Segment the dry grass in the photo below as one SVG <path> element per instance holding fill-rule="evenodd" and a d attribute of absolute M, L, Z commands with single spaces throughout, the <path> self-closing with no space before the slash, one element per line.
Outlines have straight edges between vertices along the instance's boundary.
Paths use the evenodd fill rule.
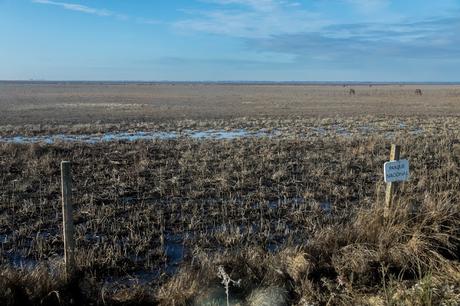
<path fill-rule="evenodd" d="M 203 120 L 238 118 L 246 116 L 253 118 L 284 118 L 295 116 L 314 118 L 318 117 L 381 116 L 458 116 L 460 112 L 460 85 L 430 85 L 353 86 L 357 95 L 349 95 L 349 87 L 337 86 L 289 85 L 230 85 L 194 84 L 127 84 L 77 83 L 0 83 L 0 123 L 13 125 L 55 123 L 69 123 L 73 124 L 101 122 L 117 123 L 123 121 L 135 122 L 175 120 L 187 118 Z M 421 88 L 424 96 L 419 96 L 414 93 L 416 88 Z"/>
<path fill-rule="evenodd" d="M 169 282 L 161 288 L 163 296 L 177 296 L 176 291 L 191 290 L 190 284 L 200 281 L 199 287 L 205 287 L 218 282 L 212 272 L 216 270 L 218 265 L 224 264 L 231 273 L 233 278 L 241 278 L 244 285 L 241 293 L 235 289 L 234 294 L 250 302 L 255 292 L 260 293 L 258 287 L 267 288 L 281 288 L 290 293 L 289 303 L 302 305 L 307 304 L 348 305 L 352 304 L 385 305 L 457 305 L 460 300 L 460 266 L 458 261 L 459 233 L 459 207 L 444 199 L 433 201 L 425 201 L 421 210 L 413 214 L 407 214 L 407 205 L 398 201 L 398 208 L 389 223 L 382 220 L 383 211 L 380 204 L 359 210 L 348 224 L 335 224 L 316 230 L 309 242 L 300 248 L 289 248 L 273 254 L 251 248 L 231 252 L 211 258 L 206 254 L 199 256 L 195 267 L 196 271 L 207 271 L 208 278 L 203 279 L 203 274 L 182 283 L 177 283 L 178 279 L 196 274 L 188 268 L 184 269 Z M 168 305 L 185 305 L 191 296 L 182 296 L 180 300 Z"/>
<path fill-rule="evenodd" d="M 460 299 L 459 230 L 460 136 L 453 118 L 442 121 L 413 118 L 407 122 L 424 122 L 424 134 L 411 134 L 409 127 L 398 132 L 390 140 L 385 129 L 374 135 L 352 135 L 344 137 L 334 133 L 312 137 L 299 137 L 304 121 L 266 121 L 264 127 L 275 128 L 277 123 L 287 130 L 291 122 L 294 132 L 289 137 L 199 141 L 185 138 L 169 141 L 128 142 L 91 144 L 0 144 L 0 258 L 2 263 L 0 283 L 0 303 L 8 305 L 31 304 L 70 304 L 75 301 L 86 304 L 129 304 L 158 303 L 164 305 L 182 305 L 221 300 L 225 292 L 217 273 L 220 265 L 233 280 L 241 280 L 241 286 L 229 286 L 230 303 L 253 306 L 268 296 L 280 305 L 404 305 L 456 305 Z M 60 262 L 62 255 L 59 172 L 59 162 L 64 159 L 73 161 L 78 277 L 69 284 L 62 280 Z M 398 142 L 403 148 L 402 155 L 411 161 L 411 180 L 400 187 L 390 220 L 382 220 L 384 186 L 381 171 L 392 141 Z M 325 127 L 333 123 L 354 127 L 345 119 L 326 119 Z M 374 118 L 364 118 L 363 121 L 380 122 Z M 328 203 L 333 207 L 330 213 L 325 208 Z M 258 129 L 257 120 L 251 122 Z"/>

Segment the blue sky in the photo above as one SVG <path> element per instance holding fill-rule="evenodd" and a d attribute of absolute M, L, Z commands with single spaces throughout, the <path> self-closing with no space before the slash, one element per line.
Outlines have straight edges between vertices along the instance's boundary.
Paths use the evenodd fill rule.
<path fill-rule="evenodd" d="M 460 0 L 224 0 L 37 0 L 0 0 L 0 79 L 95 80 L 147 80 L 198 81 L 202 80 L 319 81 L 460 81 Z"/>

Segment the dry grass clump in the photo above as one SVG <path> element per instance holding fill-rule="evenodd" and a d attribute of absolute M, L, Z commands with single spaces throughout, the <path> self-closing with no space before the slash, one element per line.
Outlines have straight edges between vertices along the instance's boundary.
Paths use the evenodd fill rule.
<path fill-rule="evenodd" d="M 420 270 L 436 270 L 446 265 L 449 259 L 455 259 L 457 255 L 458 240 L 459 212 L 456 203 L 446 199 L 441 198 L 424 201 L 417 212 L 410 213 L 410 203 L 400 200 L 394 204 L 393 213 L 388 221 L 381 219 L 383 205 L 380 204 L 363 213 L 359 213 L 352 224 L 341 226 L 340 231 L 330 238 L 338 245 L 346 244 L 334 260 L 335 265 L 338 270 L 345 271 L 349 268 L 350 271 L 358 271 L 370 266 L 372 261 L 384 262 L 392 268 L 398 268 L 403 273 L 416 273 Z"/>
<path fill-rule="evenodd" d="M 201 269 L 199 270 L 188 267 L 184 267 L 179 274 L 167 281 L 157 292 L 157 298 L 160 304 L 169 305 L 184 305 L 191 300 L 206 288 L 204 273 L 206 273 Z"/>
<path fill-rule="evenodd" d="M 287 293 L 286 289 L 275 287 L 268 287 L 254 290 L 248 298 L 247 303 L 248 306 L 284 306 L 288 305 L 287 302 Z"/>
<path fill-rule="evenodd" d="M 279 255 L 283 264 L 283 269 L 291 279 L 295 282 L 299 282 L 311 273 L 315 268 L 315 260 L 308 253 L 304 251 L 300 248 L 296 247 L 297 248 L 287 248 L 281 251 L 280 251 Z"/>
<path fill-rule="evenodd" d="M 372 207 L 359 210 L 349 223 L 324 227 L 317 231 L 304 249 L 317 262 L 316 267 L 300 285 L 299 294 L 303 301 L 320 301 L 325 303 L 340 304 L 359 303 L 379 305 L 378 300 L 385 304 L 437 305 L 441 302 L 450 301 L 458 297 L 460 268 L 458 255 L 459 241 L 460 211 L 456 203 L 444 198 L 427 200 L 421 204 L 419 211 L 411 213 L 410 204 L 402 200 L 395 203 L 392 215 L 388 221 L 383 219 L 383 203 L 377 203 Z M 374 302 L 364 302 L 370 295 Z M 430 291 L 430 297 L 420 296 L 427 294 L 426 290 Z"/>
<path fill-rule="evenodd" d="M 184 305 L 198 301 L 224 299 L 226 290 L 215 290 L 220 286 L 225 289 L 219 276 L 218 269 L 223 268 L 228 277 L 239 284 L 229 284 L 229 298 L 234 301 L 246 301 L 252 305 L 258 301 L 264 300 L 264 292 L 280 300 L 287 301 L 289 291 L 284 287 L 289 286 L 289 275 L 284 271 L 283 264 L 281 260 L 282 256 L 275 256 L 259 248 L 247 248 L 213 255 L 204 253 L 196 254 L 194 260 L 190 265 L 183 268 L 167 283 L 159 288 L 158 294 L 159 300 L 166 305 Z"/>
<path fill-rule="evenodd" d="M 117 288 L 110 288 L 110 290 L 106 290 L 104 286 L 100 291 L 101 296 L 98 302 L 99 304 L 110 305 L 154 305 L 156 301 L 153 295 L 153 291 L 151 287 L 144 285 L 138 284 L 130 286 L 114 286 Z"/>
<path fill-rule="evenodd" d="M 219 283 L 216 274 L 219 265 L 223 265 L 233 279 L 241 279 L 241 288 L 231 288 L 231 295 L 251 306 L 256 299 L 263 304 L 266 299 L 279 299 L 283 301 L 272 305 L 312 303 L 328 304 L 403 305 L 455 305 L 459 300 L 460 267 L 458 259 L 460 211 L 458 206 L 446 199 L 440 199 L 425 201 L 416 213 L 408 213 L 407 203 L 399 200 L 395 205 L 394 213 L 389 220 L 384 220 L 382 204 L 378 203 L 372 207 L 358 210 L 346 224 L 338 223 L 317 230 L 306 245 L 301 248 L 287 248 L 275 253 L 269 253 L 252 248 L 241 249 L 211 257 L 207 254 L 195 255 L 195 262 L 172 278 L 170 283 L 160 289 L 163 297 L 175 296 L 173 305 L 185 305 L 208 288 Z M 277 288 L 273 294 L 268 288 Z M 185 291 L 187 295 L 177 294 Z"/>
<path fill-rule="evenodd" d="M 394 213 L 389 220 L 382 220 L 383 211 L 381 205 L 377 205 L 371 208 L 360 211 L 351 223 L 321 230 L 313 238 L 310 247 L 314 257 L 320 258 L 332 267 L 339 286 L 347 293 L 362 289 L 377 288 L 385 297 L 386 302 L 391 302 L 395 298 L 387 296 L 389 288 L 389 282 L 409 285 L 435 275 L 437 279 L 443 279 L 443 283 L 436 284 L 458 284 L 458 277 L 459 265 L 458 258 L 460 215 L 458 204 L 443 198 L 424 202 L 417 213 L 407 213 L 409 204 L 402 200 L 395 203 Z M 434 293 L 431 299 L 437 298 Z"/>
<path fill-rule="evenodd" d="M 79 272 L 70 280 L 66 280 L 61 270 L 49 270 L 49 267 L 41 266 L 31 269 L 15 269 L 8 267 L 2 267 L 0 274 L 0 305 L 11 306 L 16 305 L 20 306 L 29 305 L 151 305 L 156 303 L 154 297 L 152 288 L 146 285 L 137 282 L 133 284 L 129 285 L 121 283 L 108 283 L 98 280 L 93 276 L 87 273 Z"/>
<path fill-rule="evenodd" d="M 89 302 L 88 298 L 94 298 L 94 291 L 87 291 L 86 294 L 79 290 L 84 287 L 88 290 L 95 290 L 90 283 L 86 286 L 80 283 L 81 279 L 76 279 L 68 283 L 59 271 L 60 270 L 50 271 L 48 267 L 41 265 L 31 269 L 24 269 L 20 270 L 7 267 L 3 267 L 0 272 L 0 304 L 5 305 L 65 305 Z M 86 282 L 91 279 L 85 279 Z"/>

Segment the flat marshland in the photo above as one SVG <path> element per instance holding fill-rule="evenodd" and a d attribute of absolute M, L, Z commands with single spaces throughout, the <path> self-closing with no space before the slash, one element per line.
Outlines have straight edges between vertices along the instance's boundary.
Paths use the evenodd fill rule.
<path fill-rule="evenodd" d="M 124 83 L 34 82 L 29 83 L 7 82 L 0 82 L 0 122 L 4 125 L 12 124 L 17 125 L 27 124 L 62 123 L 82 124 L 81 123 L 134 121 L 143 122 L 185 119 L 222 119 L 246 117 L 253 118 L 269 117 L 274 118 L 288 118 L 293 115 L 312 118 L 321 118 L 360 116 L 366 115 L 373 116 L 460 116 L 460 85 L 297 85 L 225 84 L 176 84 Z M 423 96 L 418 96 L 413 93 L 418 88 L 422 90 Z M 350 88 L 355 89 L 355 95 L 349 95 Z"/>
<path fill-rule="evenodd" d="M 228 305 L 255 305 L 458 305 L 460 300 L 459 234 L 460 230 L 460 88 L 453 86 L 354 86 L 357 95 L 351 97 L 343 86 L 233 85 L 36 84 L 7 83 L 0 85 L 0 106 L 3 123 L 0 128 L 0 303 L 5 305 L 44 304 L 93 304 Z M 61 160 L 72 161 L 73 193 L 77 272 L 73 280 L 64 280 L 60 169 Z M 389 159 L 389 149 L 392 142 L 402 146 L 401 156 L 410 160 L 411 178 L 397 189 L 389 218 L 383 218 L 385 187 L 382 164 Z M 422 88 L 423 96 L 414 96 L 414 88 Z"/>

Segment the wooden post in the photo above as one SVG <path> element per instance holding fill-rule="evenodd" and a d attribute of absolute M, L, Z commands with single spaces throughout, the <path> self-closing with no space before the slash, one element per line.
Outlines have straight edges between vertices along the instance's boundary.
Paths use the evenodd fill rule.
<path fill-rule="evenodd" d="M 389 217 L 392 206 L 393 196 L 398 186 L 396 182 L 389 182 L 388 184 L 387 182 L 386 193 L 385 202 L 384 215 L 385 220 Z M 400 146 L 398 145 L 392 144 L 391 149 L 390 157 L 390 161 L 394 161 L 399 160 L 400 156 Z"/>
<path fill-rule="evenodd" d="M 65 267 L 66 275 L 67 279 L 71 279 L 75 270 L 74 268 L 75 262 L 74 254 L 75 246 L 74 235 L 73 212 L 72 206 L 71 187 L 71 166 L 70 162 L 66 161 L 61 161 L 61 174 L 62 196 L 63 227 L 64 253 Z"/>

